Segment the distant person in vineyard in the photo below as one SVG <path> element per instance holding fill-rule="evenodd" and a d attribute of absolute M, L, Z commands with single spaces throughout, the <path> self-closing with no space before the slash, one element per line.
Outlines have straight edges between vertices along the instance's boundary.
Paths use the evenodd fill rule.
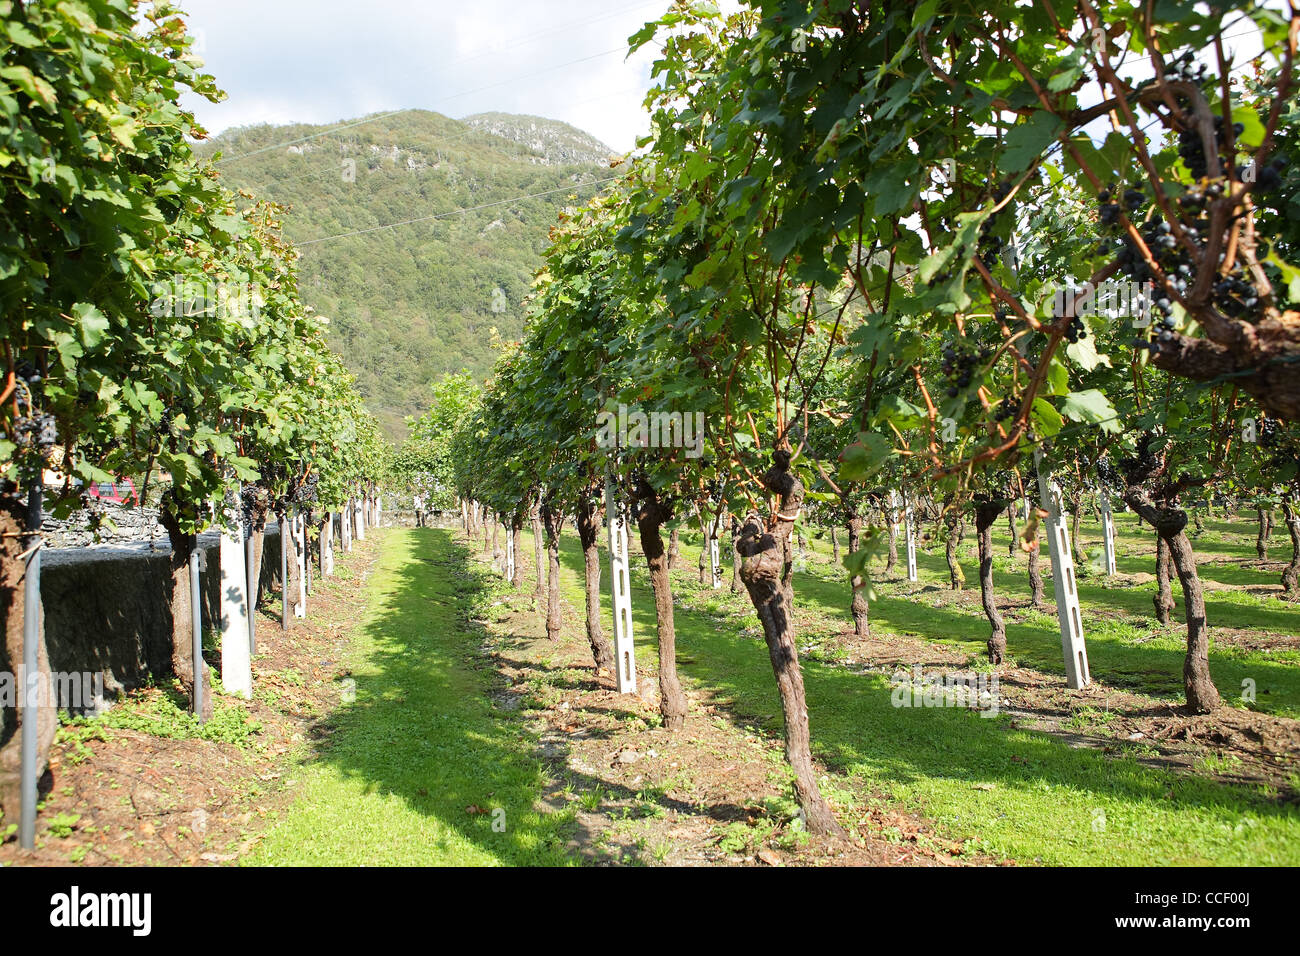
<path fill-rule="evenodd" d="M 425 503 L 422 495 L 416 494 L 414 497 L 414 509 L 417 522 L 417 527 L 423 527 L 425 522 Z"/>

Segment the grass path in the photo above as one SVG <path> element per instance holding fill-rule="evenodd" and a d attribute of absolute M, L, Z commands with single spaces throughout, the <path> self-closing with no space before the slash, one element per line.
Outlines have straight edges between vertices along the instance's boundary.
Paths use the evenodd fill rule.
<path fill-rule="evenodd" d="M 494 713 L 490 697 L 493 676 L 480 657 L 481 631 L 471 621 L 479 617 L 494 584 L 466 563 L 464 549 L 454 544 L 449 531 L 428 528 L 383 530 L 381 553 L 367 586 L 368 606 L 359 609 L 350 665 L 357 698 L 331 718 L 297 785 L 297 795 L 282 819 L 243 862 L 256 865 L 501 865 L 565 863 L 565 814 L 540 814 L 535 808 L 545 778 L 535 739 L 517 724 Z"/>

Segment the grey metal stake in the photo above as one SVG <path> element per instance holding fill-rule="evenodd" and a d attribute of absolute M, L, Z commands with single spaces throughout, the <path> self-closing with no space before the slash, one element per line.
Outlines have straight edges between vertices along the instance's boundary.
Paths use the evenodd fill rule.
<path fill-rule="evenodd" d="M 39 532 L 42 520 L 42 484 L 39 475 L 29 491 L 28 504 L 29 552 L 24 576 L 23 664 L 24 670 L 24 706 L 21 730 L 20 777 L 20 846 L 24 849 L 34 849 L 37 794 L 37 763 L 39 712 L 39 664 L 38 649 L 40 618 L 40 563 L 41 553 Z"/>
<path fill-rule="evenodd" d="M 189 576 L 191 605 L 193 672 L 193 702 L 194 712 L 202 723 L 203 717 L 203 676 L 205 667 L 202 650 L 202 621 L 200 571 L 200 557 L 198 547 L 198 538 L 196 534 L 189 562 Z"/>

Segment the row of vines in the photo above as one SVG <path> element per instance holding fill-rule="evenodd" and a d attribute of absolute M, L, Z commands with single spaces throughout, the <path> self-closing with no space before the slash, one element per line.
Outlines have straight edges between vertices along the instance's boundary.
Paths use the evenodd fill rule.
<path fill-rule="evenodd" d="M 1209 671 L 1205 607 L 1187 527 L 1189 505 L 1227 496 L 1286 513 L 1294 543 L 1300 437 L 1300 271 L 1291 263 L 1297 252 L 1294 71 L 1300 14 L 1250 2 L 879 2 L 758 0 L 727 16 L 708 3 L 678 3 L 630 40 L 662 46 L 648 100 L 654 126 L 617 185 L 556 224 L 521 341 L 506 345 L 479 401 L 444 417 L 457 424 L 442 460 L 458 495 L 501 517 L 515 540 L 530 521 L 550 569 L 547 631 L 558 632 L 558 535 L 572 517 L 587 560 L 587 630 L 597 668 L 613 666 L 600 623 L 597 539 L 607 480 L 617 509 L 635 524 L 655 596 L 662 723 L 680 729 L 687 707 L 676 673 L 672 586 L 664 534 L 689 522 L 711 540 L 729 530 L 739 575 L 761 622 L 783 708 L 787 755 L 809 830 L 840 830 L 813 773 L 807 713 L 793 627 L 792 531 L 801 520 L 847 528 L 846 598 L 859 634 L 868 632 L 871 561 L 893 547 L 900 508 L 930 509 L 953 539 L 973 520 L 993 664 L 1006 654 L 1006 634 L 994 599 L 990 527 L 1024 498 L 1036 502 L 1018 532 L 1039 585 L 1040 468 L 1070 503 L 1092 494 L 1136 512 L 1157 539 L 1164 594 L 1176 576 L 1186 599 L 1186 706 L 1202 713 L 1222 705 Z M 1294 558 L 1282 584 L 1297 597 Z"/>
<path fill-rule="evenodd" d="M 184 22 L 170 4 L 113 0 L 5 1 L 0 7 L 0 320 L 4 332 L 0 407 L 0 671 L 13 672 L 33 650 L 23 627 L 39 610 L 28 607 L 42 512 L 65 514 L 84 505 L 88 485 L 128 477 L 160 498 L 160 521 L 170 536 L 174 626 L 172 664 L 185 694 L 210 701 L 202 691 L 203 662 L 195 660 L 188 572 L 198 533 L 238 520 L 258 543 L 269 513 L 319 529 L 328 510 L 370 494 L 387 461 L 387 448 L 341 361 L 326 345 L 327 318 L 312 313 L 298 294 L 295 252 L 282 235 L 282 208 L 223 186 L 211 164 L 197 160 L 192 144 L 206 135 L 180 103 L 183 92 L 217 101 L 223 96 L 193 54 Z M 24 706 L 4 712 L 0 733 L 0 807 L 17 808 L 20 727 L 35 708 L 41 766 L 55 728 L 53 708 Z M 37 626 L 39 668 L 50 667 Z"/>

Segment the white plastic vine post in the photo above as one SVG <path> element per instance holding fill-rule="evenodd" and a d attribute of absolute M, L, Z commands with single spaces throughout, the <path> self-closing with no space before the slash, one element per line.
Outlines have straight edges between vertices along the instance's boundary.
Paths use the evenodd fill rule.
<path fill-rule="evenodd" d="M 225 529 L 221 532 L 218 551 L 220 588 L 220 635 L 222 682 L 229 692 L 245 697 L 252 697 L 252 683 L 250 653 L 251 639 L 248 594 L 248 579 L 243 521 L 238 506 L 225 511 L 225 522 L 233 531 Z"/>
<path fill-rule="evenodd" d="M 294 559 L 297 563 L 298 579 L 298 587 L 293 610 L 295 618 L 305 618 L 307 605 L 306 596 L 306 559 L 305 536 L 305 517 L 300 514 L 294 518 L 291 527 L 293 538 Z"/>
<path fill-rule="evenodd" d="M 1022 510 L 1022 521 L 1026 522 L 1030 519 L 1031 505 L 1030 499 L 1027 495 L 1022 502 L 1023 507 Z"/>
<path fill-rule="evenodd" d="M 357 541 L 365 541 L 365 499 L 362 497 L 358 497 L 355 504 L 354 519 L 354 536 Z"/>
<path fill-rule="evenodd" d="M 340 533 L 342 540 L 344 550 L 349 554 L 352 550 L 352 523 L 351 519 L 352 511 L 352 502 L 350 498 L 345 500 L 340 515 Z"/>
<path fill-rule="evenodd" d="M 636 693 L 638 688 L 633 639 L 627 528 L 625 518 L 616 501 L 613 482 L 606 479 L 605 498 L 611 578 L 611 601 L 613 612 L 617 685 L 619 693 Z"/>
<path fill-rule="evenodd" d="M 382 512 L 383 508 L 381 495 L 376 494 L 374 501 L 375 517 L 375 525 L 380 526 L 382 519 Z"/>
<path fill-rule="evenodd" d="M 513 531 L 508 525 L 505 529 L 506 546 L 505 561 L 505 576 L 507 580 L 513 581 L 515 576 L 515 555 Z"/>
<path fill-rule="evenodd" d="M 1067 524 L 1063 512 L 1061 491 L 1050 475 L 1050 469 L 1040 451 L 1035 451 L 1035 463 L 1037 467 L 1041 508 L 1048 512 L 1046 532 L 1053 571 L 1053 582 L 1067 682 L 1067 686 L 1073 689 L 1080 689 L 1091 683 L 1085 643 L 1081 623 L 1081 614 L 1077 591 L 1075 571 Z"/>
<path fill-rule="evenodd" d="M 916 582 L 918 578 L 916 555 L 916 541 L 913 510 L 905 495 L 904 499 L 904 518 L 906 529 L 907 570 L 909 582 Z"/>
<path fill-rule="evenodd" d="M 1106 572 L 1108 576 L 1116 575 L 1116 561 L 1113 518 L 1108 491 L 1102 489 L 1099 493 L 1099 501 L 1103 527 L 1103 542 Z"/>

